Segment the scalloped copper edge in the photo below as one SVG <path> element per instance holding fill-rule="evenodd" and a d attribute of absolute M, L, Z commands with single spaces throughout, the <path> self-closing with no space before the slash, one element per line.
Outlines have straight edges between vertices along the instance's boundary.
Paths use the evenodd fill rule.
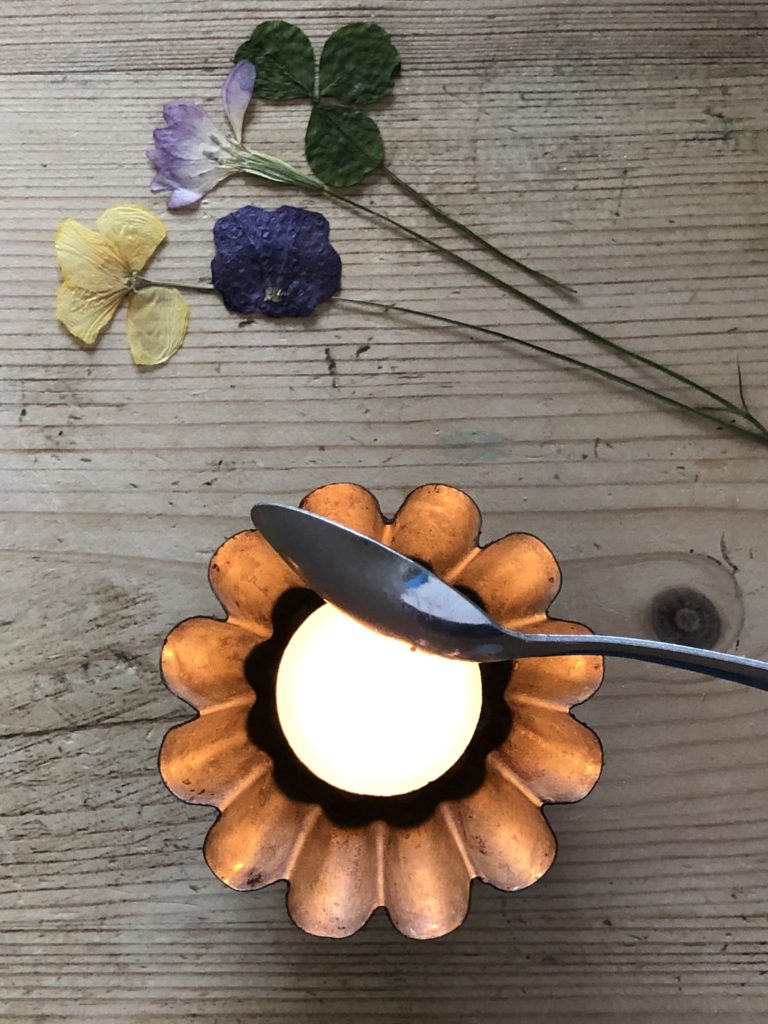
<path fill-rule="evenodd" d="M 168 732 L 160 751 L 159 768 L 166 786 L 183 801 L 215 805 L 221 812 L 205 841 L 205 857 L 212 871 L 231 888 L 249 890 L 287 879 L 289 913 L 298 926 L 312 935 L 343 937 L 358 931 L 377 907 L 385 907 L 394 925 L 407 936 L 421 939 L 441 936 L 461 925 L 468 910 L 471 878 L 479 878 L 507 891 L 524 888 L 544 875 L 556 855 L 556 842 L 542 811 L 542 803 L 579 801 L 594 787 L 603 766 L 602 746 L 594 733 L 571 716 L 570 708 L 591 696 L 602 682 L 602 659 L 574 656 L 520 661 L 514 666 L 505 695 L 516 716 L 506 740 L 487 759 L 486 781 L 469 797 L 443 801 L 423 824 L 405 829 L 379 821 L 352 828 L 333 824 L 319 806 L 288 798 L 273 781 L 270 758 L 250 741 L 244 722 L 256 699 L 245 677 L 243 652 L 267 640 L 273 604 L 297 578 L 255 531 L 244 531 L 225 541 L 212 558 L 209 579 L 227 614 L 226 623 L 210 619 L 187 620 L 167 636 L 161 658 L 166 686 L 200 712 L 197 718 Z M 478 507 L 464 492 L 444 484 L 427 484 L 412 491 L 391 520 L 385 519 L 373 494 L 356 484 L 343 483 L 324 486 L 308 494 L 301 505 L 376 537 L 413 557 L 425 559 L 450 582 L 471 588 L 502 622 L 525 629 L 588 631 L 587 627 L 550 620 L 546 613 L 560 586 L 560 570 L 552 552 L 529 534 L 510 534 L 481 548 L 478 543 L 481 521 Z"/>

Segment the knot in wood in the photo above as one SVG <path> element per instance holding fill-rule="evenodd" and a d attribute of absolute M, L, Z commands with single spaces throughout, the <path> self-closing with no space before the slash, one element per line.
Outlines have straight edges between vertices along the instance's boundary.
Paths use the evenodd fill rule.
<path fill-rule="evenodd" d="M 710 648 L 714 646 L 722 635 L 722 619 L 713 602 L 705 595 L 691 588 L 683 587 L 665 589 L 653 598 L 650 610 L 651 626 L 656 637 L 661 641 Z"/>

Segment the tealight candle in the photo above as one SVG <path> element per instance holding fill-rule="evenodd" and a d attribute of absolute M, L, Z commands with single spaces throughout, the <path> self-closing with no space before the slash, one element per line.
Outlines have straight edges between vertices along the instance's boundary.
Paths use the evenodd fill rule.
<path fill-rule="evenodd" d="M 411 792 L 436 779 L 455 764 L 470 743 L 478 722 L 483 698 L 479 665 L 435 656 L 374 631 L 327 604 L 311 614 L 294 633 L 286 647 L 279 666 L 276 689 L 278 718 L 288 743 L 304 765 L 325 781 L 348 792 L 373 796 L 391 796 Z"/>
<path fill-rule="evenodd" d="M 311 934 L 337 938 L 357 931 L 377 906 L 384 906 L 397 929 L 414 938 L 435 938 L 456 929 L 467 911 L 471 874 L 507 891 L 525 889 L 545 873 L 557 848 L 541 806 L 584 798 L 600 774 L 603 752 L 595 735 L 570 715 L 570 706 L 591 696 L 603 678 L 601 658 L 555 657 L 484 666 L 435 658 L 356 624 L 305 587 L 296 588 L 296 576 L 256 530 L 243 530 L 225 542 L 210 562 L 210 581 L 227 614 L 227 622 L 200 616 L 179 624 L 164 642 L 162 662 L 166 685 L 200 713 L 167 732 L 160 755 L 160 770 L 168 789 L 186 802 L 212 804 L 221 812 L 205 840 L 205 858 L 217 877 L 234 889 L 251 891 L 284 879 L 290 884 L 289 906 L 294 922 Z M 557 591 L 560 575 L 552 552 L 530 534 L 512 534 L 479 548 L 479 511 L 464 492 L 435 483 L 409 494 L 388 528 L 372 495 L 357 485 L 344 483 L 318 488 L 301 503 L 310 511 L 382 538 L 422 559 L 508 622 L 530 620 L 542 631 L 568 632 L 577 626 L 549 618 L 546 612 Z M 264 635 L 268 616 L 275 630 Z"/>

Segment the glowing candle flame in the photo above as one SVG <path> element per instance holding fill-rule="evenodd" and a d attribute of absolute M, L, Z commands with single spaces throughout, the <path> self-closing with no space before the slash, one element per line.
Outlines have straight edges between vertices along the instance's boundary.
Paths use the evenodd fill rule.
<path fill-rule="evenodd" d="M 435 656 L 370 630 L 327 603 L 308 617 L 296 631 L 285 649 L 278 672 L 276 696 L 279 721 L 291 747 L 300 760 L 320 778 L 346 791 L 365 795 L 388 796 L 410 792 L 438 778 L 458 760 L 471 740 L 478 722 L 483 698 L 479 665 Z"/>

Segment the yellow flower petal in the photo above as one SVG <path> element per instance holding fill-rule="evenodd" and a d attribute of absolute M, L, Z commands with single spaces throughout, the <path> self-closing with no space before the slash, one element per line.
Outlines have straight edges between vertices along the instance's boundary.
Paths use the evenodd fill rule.
<path fill-rule="evenodd" d="M 167 234 L 166 228 L 162 221 L 154 214 L 140 206 L 113 206 L 103 212 L 96 221 L 97 229 L 117 250 L 128 272 L 138 272 L 143 268 Z"/>
<path fill-rule="evenodd" d="M 73 287 L 65 282 L 58 289 L 56 301 L 56 317 L 72 335 L 89 345 L 94 344 L 103 330 L 110 322 L 122 300 L 124 293 L 99 294 Z"/>
<path fill-rule="evenodd" d="M 75 220 L 70 218 L 61 223 L 56 233 L 55 248 L 64 281 L 74 288 L 105 295 L 126 294 L 128 286 L 128 274 L 119 253 L 113 244 L 97 232 L 84 227 Z"/>
<path fill-rule="evenodd" d="M 189 310 L 187 303 L 177 290 L 152 286 L 130 295 L 126 323 L 130 349 L 133 360 L 137 365 L 156 366 L 167 362 L 181 346 L 188 328 Z"/>

